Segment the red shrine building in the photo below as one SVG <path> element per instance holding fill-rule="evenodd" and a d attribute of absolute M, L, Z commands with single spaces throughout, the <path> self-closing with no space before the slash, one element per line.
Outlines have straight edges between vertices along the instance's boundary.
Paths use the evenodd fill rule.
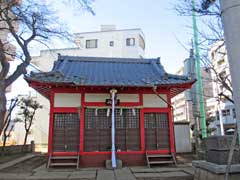
<path fill-rule="evenodd" d="M 77 158 L 77 167 L 83 167 L 104 166 L 106 160 L 110 160 L 113 155 L 125 165 L 143 165 L 147 164 L 146 155 L 170 155 L 175 156 L 174 131 L 171 104 L 171 98 L 189 88 L 196 81 L 185 76 L 174 75 L 166 73 L 159 59 L 103 58 L 105 57 L 91 57 L 59 56 L 51 72 L 35 73 L 25 77 L 30 86 L 49 99 L 50 103 L 49 135 L 48 142 L 49 167 L 60 159 L 68 159 L 70 164 L 72 163 L 71 159 Z"/>

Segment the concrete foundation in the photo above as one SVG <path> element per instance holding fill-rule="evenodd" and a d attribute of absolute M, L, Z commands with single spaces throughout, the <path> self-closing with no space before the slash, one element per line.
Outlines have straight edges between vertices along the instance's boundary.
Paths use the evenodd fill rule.
<path fill-rule="evenodd" d="M 222 151 L 214 150 L 209 150 L 206 154 L 206 161 L 217 164 L 222 165 L 226 165 L 227 163 L 229 154 L 229 150 L 220 150 Z M 233 155 L 231 164 L 240 164 L 240 152 L 239 150 L 235 150 Z"/>
<path fill-rule="evenodd" d="M 205 142 L 203 142 L 205 147 L 207 151 L 210 150 L 229 150 L 230 148 L 233 136 L 231 135 L 227 135 L 223 136 L 211 136 L 203 140 Z M 235 147 L 235 148 L 239 149 L 239 144 L 237 143 Z"/>
<path fill-rule="evenodd" d="M 221 165 L 205 161 L 193 161 L 192 164 L 193 165 L 195 169 L 194 176 L 194 180 L 224 180 L 225 175 L 226 171 L 226 165 Z M 240 178 L 240 164 L 235 164 L 231 166 L 229 174 L 229 180 L 239 180 Z"/>
<path fill-rule="evenodd" d="M 230 148 L 233 136 L 211 136 L 205 139 L 204 139 L 203 143 L 205 150 L 205 160 L 209 162 L 221 165 L 227 164 Z M 239 144 L 237 143 L 235 147 L 234 153 L 232 159 L 232 163 L 230 164 L 240 164 L 240 155 Z"/>
<path fill-rule="evenodd" d="M 113 169 L 112 166 L 112 161 L 111 160 L 107 160 L 106 159 L 105 164 L 106 169 Z M 122 168 L 122 160 L 117 160 L 117 168 L 116 169 Z"/>

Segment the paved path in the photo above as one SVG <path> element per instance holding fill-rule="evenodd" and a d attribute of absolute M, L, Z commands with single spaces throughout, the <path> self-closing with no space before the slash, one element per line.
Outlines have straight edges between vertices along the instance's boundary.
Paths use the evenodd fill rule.
<path fill-rule="evenodd" d="M 143 166 L 139 167 L 125 167 L 121 169 L 109 170 L 102 168 L 91 168 L 69 169 L 49 169 L 45 168 L 45 164 L 33 170 L 31 173 L 24 172 L 22 173 L 12 173 L 0 172 L 0 180 L 50 180 L 48 179 L 57 180 L 64 180 L 68 179 L 83 180 L 150 180 L 154 179 L 163 180 L 193 180 L 193 176 L 194 172 L 193 168 L 191 166 L 181 165 L 177 167 L 162 167 L 148 168 Z M 34 155 L 28 155 L 17 159 L 0 165 L 0 169 L 6 168 L 12 166 L 17 163 L 34 157 Z"/>
<path fill-rule="evenodd" d="M 136 167 L 132 167 L 130 168 L 126 167 L 121 169 L 111 170 L 102 169 L 96 168 L 85 168 L 77 170 L 73 169 L 46 169 L 45 166 L 41 166 L 31 173 L 23 173 L 19 174 L 9 173 L 0 173 L 0 179 L 3 180 L 21 180 L 25 179 L 30 180 L 50 180 L 48 179 L 61 180 L 71 179 L 80 180 L 150 180 L 154 179 L 163 180 L 193 180 L 193 171 L 192 167 L 168 168 L 158 168 Z"/>
<path fill-rule="evenodd" d="M 0 164 L 0 170 L 1 170 L 8 167 L 12 166 L 18 163 L 26 160 L 31 158 L 35 156 L 34 154 L 29 154 L 27 155 L 26 155 L 22 157 L 16 159 L 2 164 Z"/>
<path fill-rule="evenodd" d="M 136 180 L 135 176 L 132 173 L 129 168 L 121 168 L 123 169 L 109 170 L 98 170 L 97 179 L 98 180 Z"/>

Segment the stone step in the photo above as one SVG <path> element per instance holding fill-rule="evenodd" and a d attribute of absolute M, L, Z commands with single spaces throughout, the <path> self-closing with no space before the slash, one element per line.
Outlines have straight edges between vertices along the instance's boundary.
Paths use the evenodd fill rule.
<path fill-rule="evenodd" d="M 78 156 L 52 156 L 51 159 L 64 159 L 62 160 L 69 159 L 78 159 Z"/>
<path fill-rule="evenodd" d="M 171 160 L 172 161 L 149 161 L 149 164 L 171 164 L 175 162 Z"/>
<path fill-rule="evenodd" d="M 50 166 L 77 166 L 77 163 L 51 163 Z"/>
<path fill-rule="evenodd" d="M 172 155 L 164 154 L 166 155 L 160 154 L 147 154 L 147 157 L 151 157 L 149 158 L 156 157 L 160 157 L 158 158 L 165 157 L 170 157 L 168 158 L 172 157 Z"/>

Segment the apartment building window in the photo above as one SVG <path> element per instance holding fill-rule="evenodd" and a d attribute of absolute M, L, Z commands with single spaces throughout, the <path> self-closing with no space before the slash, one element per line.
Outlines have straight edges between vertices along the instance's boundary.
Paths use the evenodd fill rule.
<path fill-rule="evenodd" d="M 220 71 L 219 76 L 221 78 L 226 78 L 227 74 L 225 70 L 221 72 Z"/>
<path fill-rule="evenodd" d="M 145 42 L 142 36 L 140 34 L 139 37 L 139 45 L 144 51 L 145 49 Z"/>
<path fill-rule="evenodd" d="M 232 109 L 233 114 L 233 118 L 236 118 L 236 110 L 234 109 Z"/>
<path fill-rule="evenodd" d="M 222 115 L 223 117 L 228 116 L 230 116 L 230 109 L 224 109 L 226 110 L 222 110 Z"/>
<path fill-rule="evenodd" d="M 110 47 L 113 47 L 114 45 L 114 41 L 110 41 L 109 44 Z"/>
<path fill-rule="evenodd" d="M 98 40 L 96 39 L 92 39 L 90 40 L 86 40 L 86 48 L 97 48 L 97 46 Z"/>
<path fill-rule="evenodd" d="M 224 64 L 225 60 L 223 59 L 221 59 L 217 62 L 218 66 L 222 66 L 220 65 Z"/>
<path fill-rule="evenodd" d="M 216 119 L 219 120 L 220 120 L 219 111 L 216 111 Z"/>
<path fill-rule="evenodd" d="M 126 41 L 126 45 L 129 46 L 135 46 L 135 38 L 127 38 Z"/>

